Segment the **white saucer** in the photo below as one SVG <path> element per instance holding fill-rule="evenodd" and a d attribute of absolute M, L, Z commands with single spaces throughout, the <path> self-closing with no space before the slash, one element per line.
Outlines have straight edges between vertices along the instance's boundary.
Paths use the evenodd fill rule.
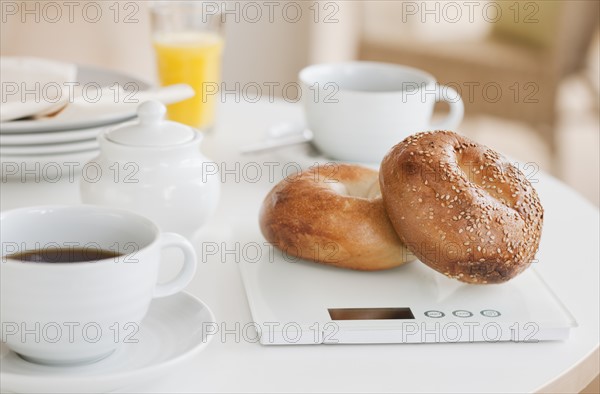
<path fill-rule="evenodd" d="M 115 124 L 108 124 L 110 125 L 95 128 L 77 129 L 76 130 L 36 133 L 4 134 L 0 132 L 0 145 L 6 146 L 21 145 L 29 145 L 50 144 L 68 142 L 81 141 L 96 138 L 101 131 L 106 127 L 111 127 Z"/>
<path fill-rule="evenodd" d="M 214 323 L 215 319 L 210 309 L 201 301 L 188 293 L 182 292 L 172 296 L 153 300 L 148 314 L 140 325 L 139 332 L 132 337 L 138 339 L 139 343 L 125 343 L 108 357 L 94 364 L 66 367 L 47 366 L 30 363 L 22 359 L 2 344 L 0 348 L 0 379 L 1 391 L 59 393 L 106 392 L 133 385 L 142 384 L 165 374 L 182 363 L 192 358 L 205 348 L 212 336 L 208 336 L 203 328 L 209 323 Z"/>
<path fill-rule="evenodd" d="M 53 144 L 27 145 L 0 145 L 0 155 L 5 156 L 32 155 L 58 154 L 65 153 L 72 153 L 86 151 L 99 148 L 99 142 L 95 139 L 88 139 L 90 140 L 57 143 Z"/>

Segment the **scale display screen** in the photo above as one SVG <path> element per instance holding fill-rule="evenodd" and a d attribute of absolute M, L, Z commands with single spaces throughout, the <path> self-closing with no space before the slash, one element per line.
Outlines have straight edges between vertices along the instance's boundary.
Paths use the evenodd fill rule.
<path fill-rule="evenodd" d="M 410 308 L 406 307 L 399 308 L 345 308 L 327 309 L 332 320 L 390 320 L 413 319 L 415 318 Z"/>

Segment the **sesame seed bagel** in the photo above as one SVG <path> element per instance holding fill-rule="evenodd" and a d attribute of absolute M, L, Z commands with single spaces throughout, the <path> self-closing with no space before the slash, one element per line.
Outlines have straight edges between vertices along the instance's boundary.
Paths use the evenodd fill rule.
<path fill-rule="evenodd" d="M 543 220 L 543 210 L 536 192 L 523 173 L 496 152 L 455 133 L 447 131 L 437 131 L 417 134 L 409 137 L 391 149 L 385 157 L 381 165 L 379 179 L 385 207 L 389 217 L 402 242 L 424 263 L 447 276 L 464 282 L 480 284 L 504 282 L 516 276 L 531 264 L 539 245 Z"/>
<path fill-rule="evenodd" d="M 415 258 L 401 243 L 386 214 L 379 190 L 378 172 L 373 170 L 353 165 L 332 164 L 314 167 L 291 178 L 282 181 L 274 187 L 266 197 L 261 208 L 259 220 L 261 230 L 266 240 L 276 246 L 287 254 L 301 258 L 335 266 L 359 270 L 381 270 L 395 267 Z"/>

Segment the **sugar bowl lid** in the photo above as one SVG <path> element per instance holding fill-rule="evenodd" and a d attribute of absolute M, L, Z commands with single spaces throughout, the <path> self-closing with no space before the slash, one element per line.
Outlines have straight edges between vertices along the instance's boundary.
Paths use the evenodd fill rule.
<path fill-rule="evenodd" d="M 164 120 L 166 112 L 166 107 L 161 103 L 157 101 L 148 101 L 140 104 L 137 110 L 138 122 L 113 129 L 107 133 L 107 139 L 113 142 L 123 145 L 145 147 L 161 147 L 179 145 L 184 144 L 193 140 L 197 132 L 190 127 L 176 122 Z"/>

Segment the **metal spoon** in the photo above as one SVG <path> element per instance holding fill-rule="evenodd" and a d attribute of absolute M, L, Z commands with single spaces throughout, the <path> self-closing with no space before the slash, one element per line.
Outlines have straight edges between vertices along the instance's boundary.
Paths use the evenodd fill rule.
<path fill-rule="evenodd" d="M 277 149 L 299 144 L 307 143 L 313 140 L 313 133 L 309 129 L 295 125 L 291 123 L 283 123 L 271 127 L 267 132 L 268 137 L 265 140 L 248 145 L 241 148 L 241 153 L 246 154 L 263 152 Z"/>

